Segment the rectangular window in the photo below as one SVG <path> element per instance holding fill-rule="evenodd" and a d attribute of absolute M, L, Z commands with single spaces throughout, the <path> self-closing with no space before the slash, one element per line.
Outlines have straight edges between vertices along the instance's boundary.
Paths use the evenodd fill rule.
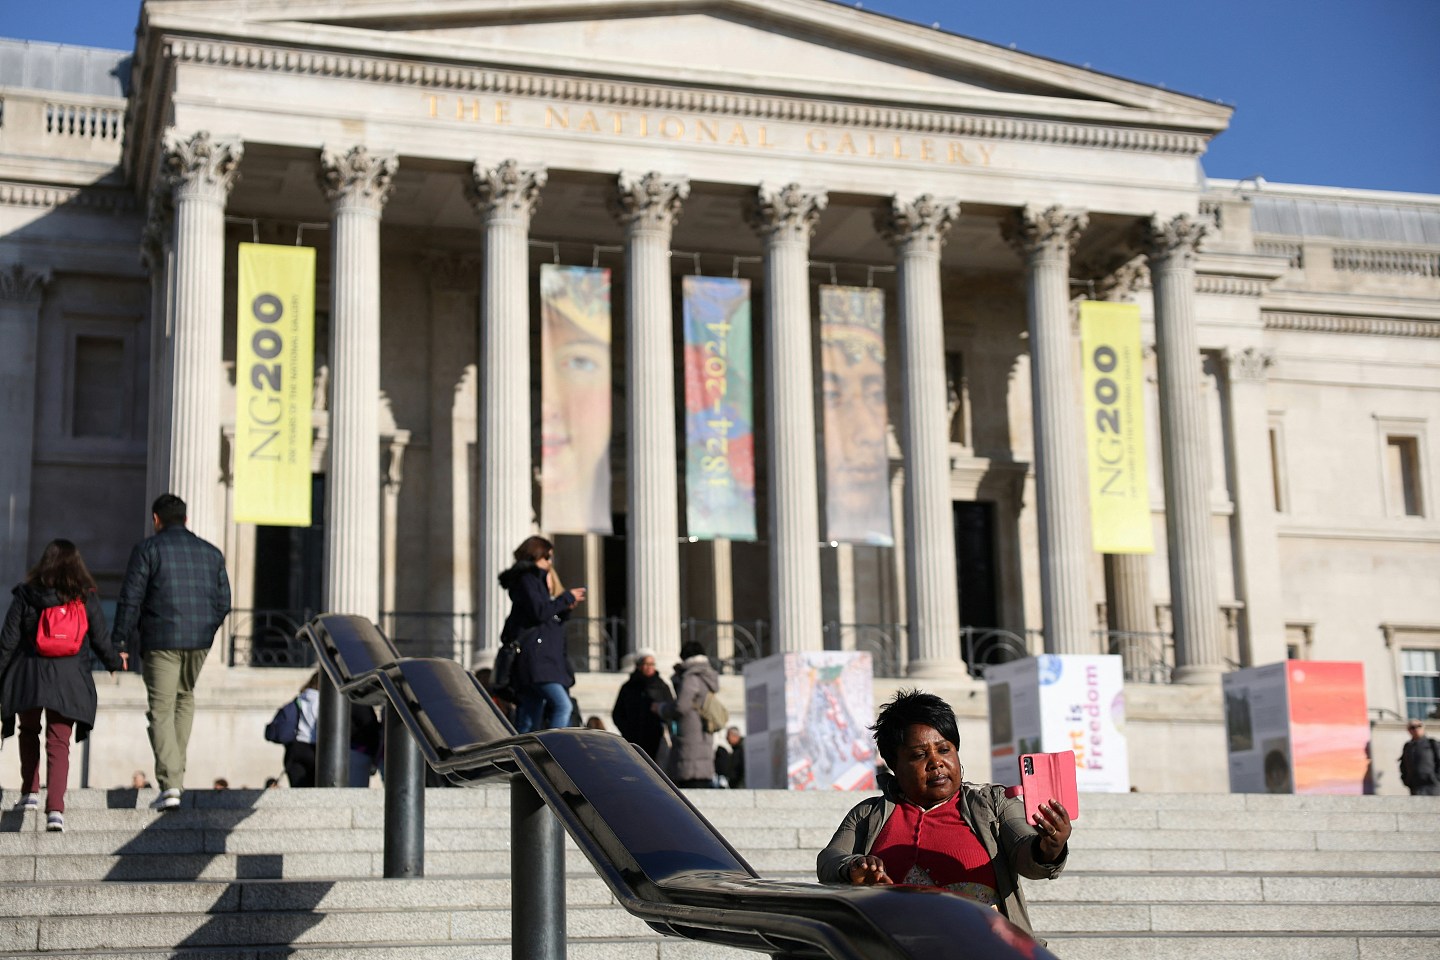
<path fill-rule="evenodd" d="M 1433 719 L 1440 715 L 1440 649 L 1407 649 L 1401 649 L 1402 672 L 1405 700 L 1405 711 L 1407 719 Z"/>
<path fill-rule="evenodd" d="M 1386 459 L 1387 503 L 1390 516 L 1424 516 L 1419 473 L 1419 441 L 1415 436 L 1387 435 Z"/>
<path fill-rule="evenodd" d="M 962 353 L 948 350 L 945 354 L 945 361 L 947 384 L 947 407 L 950 441 L 966 446 L 970 445 L 967 423 L 968 414 L 965 408 L 966 402 L 967 386 Z"/>
<path fill-rule="evenodd" d="M 124 402 L 125 366 L 125 345 L 122 338 L 80 335 L 76 338 L 72 402 L 72 434 L 78 438 L 124 438 L 126 434 L 126 419 L 128 412 Z"/>

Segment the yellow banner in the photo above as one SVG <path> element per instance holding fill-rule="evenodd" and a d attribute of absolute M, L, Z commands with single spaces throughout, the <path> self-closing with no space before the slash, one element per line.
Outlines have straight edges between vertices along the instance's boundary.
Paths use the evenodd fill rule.
<path fill-rule="evenodd" d="M 1084 375 L 1085 407 L 1093 545 L 1096 552 L 1137 554 L 1153 552 L 1144 424 L 1144 375 L 1140 333 L 1140 312 L 1137 304 L 1085 301 L 1080 307 Z"/>
<path fill-rule="evenodd" d="M 311 522 L 311 419 L 313 368 L 315 253 L 313 248 L 243 243 L 239 245 L 236 370 L 236 428 L 234 453 L 234 516 L 236 521 L 278 526 L 309 526 Z"/>

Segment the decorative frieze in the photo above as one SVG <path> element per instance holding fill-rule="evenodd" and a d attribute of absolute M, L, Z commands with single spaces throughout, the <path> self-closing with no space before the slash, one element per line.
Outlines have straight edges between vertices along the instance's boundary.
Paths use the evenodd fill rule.
<path fill-rule="evenodd" d="M 1275 330 L 1422 338 L 1440 338 L 1440 321 L 1426 320 L 1407 320 L 1390 318 L 1263 311 L 1262 318 L 1266 330 Z"/>
<path fill-rule="evenodd" d="M 1197 156 L 1205 150 L 1206 136 L 1187 133 L 1117 128 L 1060 121 L 1011 118 L 917 109 L 902 109 L 771 96 L 734 94 L 615 81 L 563 77 L 428 63 L 176 37 L 165 44 L 162 54 L 176 62 L 396 84 L 469 93 L 538 97 L 613 106 L 835 125 L 860 126 L 916 133 L 1066 145 L 1135 152 Z"/>

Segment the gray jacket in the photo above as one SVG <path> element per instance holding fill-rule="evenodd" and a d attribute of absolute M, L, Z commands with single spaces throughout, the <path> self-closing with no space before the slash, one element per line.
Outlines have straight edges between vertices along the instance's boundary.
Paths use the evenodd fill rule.
<path fill-rule="evenodd" d="M 960 813 L 990 857 L 997 881 L 997 898 L 1001 913 L 1017 926 L 1033 935 L 1018 878 L 1052 879 L 1060 875 L 1068 859 L 1068 845 L 1055 865 L 1037 862 L 1034 849 L 1040 834 L 1025 818 L 1023 799 L 1006 797 L 1004 785 L 962 782 Z M 827 847 L 817 855 L 817 877 L 822 883 L 848 884 L 848 867 L 868 853 L 901 797 L 893 776 L 881 774 L 880 784 L 886 795 L 865 799 L 849 811 Z"/>
<path fill-rule="evenodd" d="M 719 677 L 706 656 L 702 654 L 689 658 L 681 663 L 673 681 L 677 698 L 665 707 L 666 717 L 677 721 L 678 726 L 672 747 L 669 775 L 676 781 L 697 780 L 711 780 L 715 777 L 714 758 L 714 735 L 705 733 L 699 711 L 707 693 L 719 691 Z"/>

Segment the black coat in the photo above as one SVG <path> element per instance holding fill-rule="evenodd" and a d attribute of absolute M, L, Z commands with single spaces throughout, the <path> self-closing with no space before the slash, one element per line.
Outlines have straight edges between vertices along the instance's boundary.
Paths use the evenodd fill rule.
<path fill-rule="evenodd" d="M 120 659 L 110 644 L 108 627 L 98 598 L 93 591 L 85 596 L 88 630 L 78 653 L 68 657 L 41 657 L 35 643 L 41 609 L 62 604 L 54 591 L 21 584 L 14 588 L 12 601 L 0 634 L 0 737 L 7 738 L 14 734 L 16 714 L 35 708 L 48 708 L 74 721 L 76 742 L 85 740 L 96 719 L 97 695 L 91 668 L 92 654 L 97 655 L 112 672 L 121 669 Z"/>
<path fill-rule="evenodd" d="M 550 597 L 545 571 L 531 562 L 519 562 L 499 575 L 499 583 L 509 594 L 513 605 L 501 633 L 502 644 L 521 636 L 521 650 L 513 669 L 512 686 L 519 691 L 540 683 L 559 683 L 568 689 L 573 686 L 575 678 L 567 659 L 563 624 L 576 602 L 573 592 L 567 591 L 554 598 Z"/>
<path fill-rule="evenodd" d="M 652 759 L 656 758 L 666 722 L 650 708 L 655 702 L 666 706 L 671 700 L 670 688 L 657 674 L 647 677 L 636 669 L 619 689 L 611 716 L 620 734 L 627 740 L 643 749 Z"/>

